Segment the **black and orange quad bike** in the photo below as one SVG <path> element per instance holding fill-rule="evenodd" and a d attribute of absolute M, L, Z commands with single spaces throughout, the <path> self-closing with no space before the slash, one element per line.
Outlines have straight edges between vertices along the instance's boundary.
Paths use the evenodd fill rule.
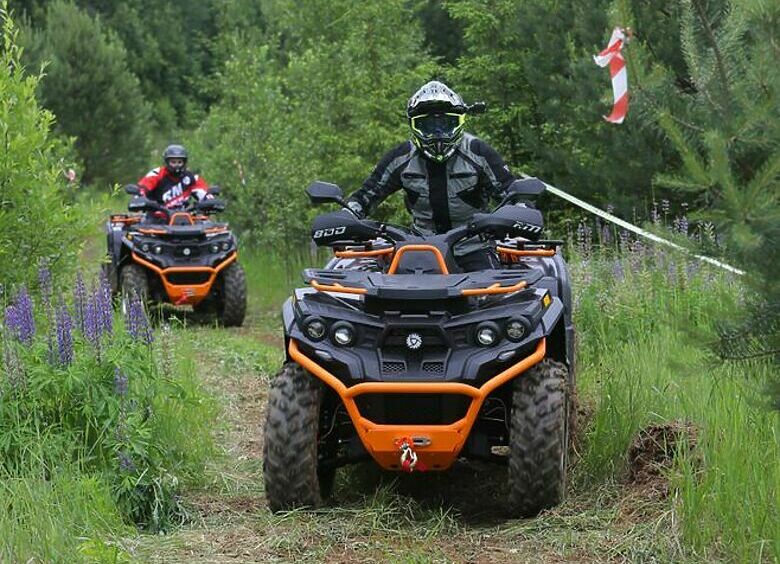
<path fill-rule="evenodd" d="M 138 186 L 128 185 L 124 190 L 135 196 L 129 203 L 130 214 L 114 214 L 106 224 L 108 253 L 104 269 L 113 291 L 120 299 L 121 306 L 126 309 L 132 296 L 136 295 L 148 303 L 190 306 L 197 312 L 214 312 L 224 326 L 241 326 L 245 318 L 247 298 L 245 273 L 237 259 L 237 240 L 226 223 L 218 223 L 211 220 L 210 215 L 225 210 L 224 202 L 215 198 L 203 200 L 181 210 L 169 210 L 155 202 L 139 196 Z M 215 187 L 208 191 L 213 195 L 219 194 L 219 189 Z"/>
<path fill-rule="evenodd" d="M 508 466 L 509 505 L 514 515 L 529 516 L 560 502 L 565 491 L 574 378 L 574 333 L 569 276 L 559 249 L 561 241 L 541 241 L 542 215 L 537 209 L 514 202 L 540 194 L 545 185 L 534 178 L 513 182 L 503 203 L 492 213 L 477 214 L 470 224 L 439 235 L 424 236 L 404 228 L 358 218 L 346 209 L 316 217 L 312 228 L 315 243 L 333 248 L 336 256 L 322 269 L 306 269 L 303 274 L 307 286 L 296 290 L 282 308 L 287 360 L 271 386 L 265 431 L 264 472 L 267 500 L 273 512 L 320 504 L 331 491 L 337 467 L 370 458 L 387 471 L 446 471 L 460 458 L 490 460 Z M 469 237 L 496 244 L 503 268 L 469 273 L 460 270 L 453 256 L 453 245 Z M 306 190 L 314 203 L 345 203 L 339 186 L 317 181 Z"/>

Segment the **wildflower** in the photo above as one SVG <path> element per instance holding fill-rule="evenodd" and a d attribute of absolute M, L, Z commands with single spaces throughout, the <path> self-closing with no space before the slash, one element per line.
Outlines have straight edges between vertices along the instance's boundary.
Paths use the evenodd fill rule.
<path fill-rule="evenodd" d="M 29 295 L 25 287 L 22 287 L 17 296 L 14 304 L 6 308 L 5 315 L 5 325 L 18 340 L 27 346 L 31 346 L 35 332 L 35 322 L 33 314 L 33 305 Z"/>
<path fill-rule="evenodd" d="M 618 282 L 622 282 L 625 278 L 625 274 L 622 261 L 621 259 L 615 259 L 612 264 L 612 273 L 614 280 Z"/>
<path fill-rule="evenodd" d="M 46 261 L 42 260 L 39 267 L 38 276 L 39 287 L 44 306 L 48 315 L 51 311 L 52 305 L 53 288 L 52 283 L 52 274 Z"/>
<path fill-rule="evenodd" d="M 74 313 L 77 327 L 78 327 L 81 334 L 86 336 L 85 327 L 85 312 L 87 297 L 86 287 L 80 270 L 77 274 L 73 295 Z"/>
<path fill-rule="evenodd" d="M 587 259 L 590 256 L 592 248 L 592 231 L 585 219 L 582 219 L 577 228 L 577 249 L 580 255 L 583 259 Z"/>
<path fill-rule="evenodd" d="M 128 377 L 116 366 L 114 373 L 114 390 L 117 396 L 123 397 L 127 395 L 128 391 Z"/>
<path fill-rule="evenodd" d="M 172 337 L 172 333 L 170 325 L 166 323 L 162 327 L 160 336 L 161 358 L 161 366 L 163 375 L 169 378 L 172 377 L 173 369 L 173 363 L 172 352 L 173 348 Z"/>
<path fill-rule="evenodd" d="M 7 378 L 11 388 L 16 389 L 23 387 L 25 382 L 25 372 L 24 367 L 13 345 L 4 334 L 2 340 L 3 366 Z"/>
<path fill-rule="evenodd" d="M 658 205 L 656 201 L 653 201 L 652 204 L 651 215 L 650 213 L 651 220 L 655 225 L 659 225 L 660 223 L 660 215 L 658 211 Z"/>
<path fill-rule="evenodd" d="M 67 307 L 61 300 L 56 313 L 56 327 L 58 354 L 59 361 L 61 365 L 66 366 L 70 365 L 73 359 L 73 338 L 72 334 L 73 326 L 73 322 Z"/>
<path fill-rule="evenodd" d="M 102 331 L 109 336 L 113 334 L 113 318 L 112 295 L 111 287 L 105 272 L 101 271 L 98 282 L 97 295 L 97 299 L 99 306 L 99 314 Z"/>
<path fill-rule="evenodd" d="M 85 304 L 84 313 L 84 337 L 95 349 L 99 357 L 100 354 L 100 340 L 102 332 L 102 324 L 100 316 L 99 307 L 95 294 L 89 296 Z"/>
<path fill-rule="evenodd" d="M 127 453 L 127 452 L 123 450 L 118 453 L 118 459 L 120 472 L 125 473 L 132 473 L 136 471 L 136 467 L 131 457 Z"/>
<path fill-rule="evenodd" d="M 142 341 L 149 346 L 153 341 L 153 333 L 143 303 L 136 293 L 130 299 L 128 310 L 125 319 L 126 328 L 128 333 L 135 342 Z"/>

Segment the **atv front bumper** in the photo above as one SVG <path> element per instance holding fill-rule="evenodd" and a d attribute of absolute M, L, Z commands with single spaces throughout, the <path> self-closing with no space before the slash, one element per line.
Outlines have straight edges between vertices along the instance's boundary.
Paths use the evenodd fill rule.
<path fill-rule="evenodd" d="M 430 470 L 446 470 L 454 463 L 463 447 L 476 420 L 485 398 L 501 386 L 512 380 L 542 360 L 546 353 L 546 341 L 543 337 L 532 354 L 493 377 L 478 388 L 463 383 L 449 382 L 367 382 L 348 387 L 334 375 L 301 352 L 295 340 L 290 338 L 288 349 L 290 358 L 306 370 L 321 380 L 339 395 L 365 448 L 378 464 L 387 470 L 401 470 L 399 443 L 406 438 L 411 438 L 420 461 Z M 465 416 L 454 423 L 443 425 L 394 425 L 374 423 L 361 415 L 354 398 L 364 394 L 417 394 L 456 394 L 470 397 L 471 401 Z"/>
<path fill-rule="evenodd" d="M 142 258 L 133 251 L 132 256 L 133 261 L 153 271 L 158 275 L 170 303 L 177 305 L 196 305 L 209 295 L 213 284 L 218 274 L 237 259 L 237 253 L 233 253 L 215 267 L 199 266 L 178 266 L 162 268 Z M 172 275 L 183 274 L 199 274 L 203 275 L 204 282 L 179 284 L 171 280 Z"/>

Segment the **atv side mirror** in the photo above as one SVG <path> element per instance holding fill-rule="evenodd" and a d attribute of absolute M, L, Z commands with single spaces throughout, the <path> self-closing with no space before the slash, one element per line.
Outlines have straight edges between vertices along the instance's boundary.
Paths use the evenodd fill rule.
<path fill-rule="evenodd" d="M 513 202 L 519 199 L 526 198 L 536 197 L 542 194 L 546 189 L 546 185 L 538 178 L 530 178 L 519 179 L 512 182 L 506 190 L 505 196 L 498 208 L 508 203 Z"/>
<path fill-rule="evenodd" d="M 128 210 L 132 212 L 136 212 L 145 211 L 149 206 L 149 200 L 145 198 L 140 196 L 136 196 L 129 202 L 128 206 Z"/>
<path fill-rule="evenodd" d="M 313 204 L 333 203 L 337 203 L 343 206 L 346 206 L 341 188 L 335 184 L 321 181 L 315 181 L 307 187 L 306 192 Z"/>
<path fill-rule="evenodd" d="M 124 188 L 124 189 L 127 194 L 134 195 L 139 195 L 140 193 L 140 188 L 135 184 L 127 184 Z"/>
<path fill-rule="evenodd" d="M 207 193 L 211 195 L 219 195 L 221 192 L 221 187 L 217 185 L 208 188 Z"/>

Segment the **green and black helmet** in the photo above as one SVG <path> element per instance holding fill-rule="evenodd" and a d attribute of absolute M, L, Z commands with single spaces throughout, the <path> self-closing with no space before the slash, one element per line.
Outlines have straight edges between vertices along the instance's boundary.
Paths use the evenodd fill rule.
<path fill-rule="evenodd" d="M 451 156 L 462 139 L 466 114 L 469 108 L 458 94 L 440 81 L 430 81 L 421 87 L 409 100 L 407 107 L 407 115 L 409 119 L 414 142 L 427 158 L 439 162 L 443 162 Z"/>
<path fill-rule="evenodd" d="M 186 169 L 188 154 L 184 146 L 176 144 L 171 144 L 163 151 L 163 158 L 166 168 L 173 176 L 177 177 L 181 176 Z M 181 161 L 174 165 L 169 161 L 176 160 Z"/>

